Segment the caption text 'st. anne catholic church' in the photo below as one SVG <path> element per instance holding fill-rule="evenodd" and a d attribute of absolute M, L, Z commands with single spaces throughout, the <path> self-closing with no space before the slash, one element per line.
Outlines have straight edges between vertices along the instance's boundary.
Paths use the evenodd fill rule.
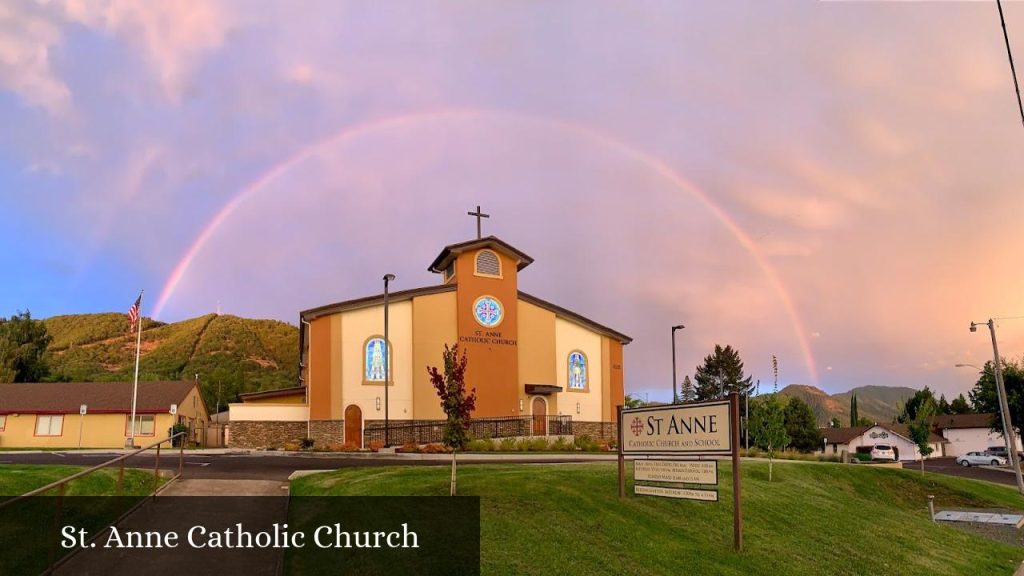
<path fill-rule="evenodd" d="M 473 418 L 528 417 L 533 423 L 528 432 L 538 436 L 554 432 L 546 429 L 547 416 L 569 416 L 573 433 L 608 439 L 615 437 L 616 406 L 624 402 L 623 346 L 631 341 L 628 336 L 559 306 L 519 290 L 517 275 L 534 261 L 530 256 L 493 235 L 445 247 L 428 268 L 443 278 L 439 285 L 395 292 L 389 295 L 389 347 L 384 342 L 384 294 L 321 306 L 300 313 L 300 340 L 303 386 L 294 389 L 246 395 L 245 403 L 231 405 L 231 446 L 270 446 L 286 438 L 309 436 L 321 445 L 345 442 L 365 446 L 364 428 L 384 420 L 385 362 L 389 362 L 388 414 L 394 425 L 445 419 L 425 368 L 441 365 L 444 346 L 458 343 L 468 354 L 467 387 L 476 389 L 477 401 Z"/>

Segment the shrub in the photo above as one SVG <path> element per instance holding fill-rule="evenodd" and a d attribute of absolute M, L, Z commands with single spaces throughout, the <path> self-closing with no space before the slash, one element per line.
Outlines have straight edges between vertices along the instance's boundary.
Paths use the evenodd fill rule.
<path fill-rule="evenodd" d="M 343 451 L 343 444 L 337 443 L 331 443 L 327 445 L 327 450 L 331 452 L 339 452 Z"/>
<path fill-rule="evenodd" d="M 438 454 L 449 453 L 450 449 L 439 443 L 432 443 L 428 444 L 422 448 L 422 453 L 429 454 Z"/>
<path fill-rule="evenodd" d="M 529 440 L 526 444 L 527 444 L 527 451 L 546 451 L 550 445 L 546 437 L 538 437 Z"/>
<path fill-rule="evenodd" d="M 356 452 L 360 450 L 360 447 L 354 442 L 349 441 L 341 445 L 340 450 L 342 452 Z"/>
<path fill-rule="evenodd" d="M 283 450 L 288 451 L 296 451 L 300 450 L 301 446 L 299 442 L 295 441 L 288 441 L 283 446 Z"/>
<path fill-rule="evenodd" d="M 495 443 L 489 439 L 476 439 L 469 442 L 466 449 L 467 451 L 476 452 L 487 452 L 495 450 Z"/>
<path fill-rule="evenodd" d="M 515 451 L 517 448 L 517 441 L 513 438 L 503 438 L 499 443 L 498 450 L 503 451 Z"/>
<path fill-rule="evenodd" d="M 871 457 L 870 453 L 855 452 L 852 456 L 853 456 L 859 461 L 863 462 L 868 461 L 872 461 L 872 457 Z"/>
<path fill-rule="evenodd" d="M 378 440 L 374 440 L 369 443 L 369 450 L 373 452 L 377 452 L 384 447 L 384 443 Z"/>
<path fill-rule="evenodd" d="M 590 436 L 584 434 L 575 437 L 574 442 L 575 447 L 577 450 L 590 452 L 597 451 L 599 447 L 596 442 L 593 441 Z"/>
<path fill-rule="evenodd" d="M 553 451 L 572 451 L 574 447 L 572 443 L 565 437 L 560 436 L 550 445 L 549 449 Z"/>
<path fill-rule="evenodd" d="M 315 441 L 313 438 L 305 437 L 300 440 L 301 445 L 302 449 L 306 450 L 310 450 L 313 448 Z"/>
<path fill-rule="evenodd" d="M 421 451 L 420 447 L 417 443 L 413 442 L 406 442 L 400 447 L 396 449 L 396 453 L 420 453 Z"/>

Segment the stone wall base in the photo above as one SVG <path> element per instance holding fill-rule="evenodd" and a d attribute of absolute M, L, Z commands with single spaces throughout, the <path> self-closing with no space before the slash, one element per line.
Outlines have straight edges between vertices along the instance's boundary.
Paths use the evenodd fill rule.
<path fill-rule="evenodd" d="M 303 421 L 232 421 L 229 426 L 228 446 L 232 448 L 284 448 L 286 444 L 292 444 L 301 445 L 301 440 L 307 436 L 307 423 Z"/>
<path fill-rule="evenodd" d="M 617 441 L 618 429 L 616 422 L 595 422 L 575 421 L 572 422 L 572 432 L 574 436 L 579 437 L 585 435 L 596 441 L 601 441 L 608 442 Z"/>

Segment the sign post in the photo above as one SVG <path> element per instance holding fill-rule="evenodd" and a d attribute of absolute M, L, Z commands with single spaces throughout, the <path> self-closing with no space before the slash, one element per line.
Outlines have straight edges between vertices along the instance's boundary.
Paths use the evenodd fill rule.
<path fill-rule="evenodd" d="M 84 420 L 84 417 L 87 413 L 87 405 L 83 403 L 80 407 L 80 426 L 79 435 L 78 448 L 81 449 L 82 447 L 82 436 Z"/>
<path fill-rule="evenodd" d="M 691 457 L 712 456 L 732 456 L 734 545 L 736 551 L 742 551 L 742 536 L 739 397 L 738 393 L 730 393 L 727 399 L 706 402 L 628 409 L 617 406 L 619 447 L 618 462 L 619 498 L 625 497 L 625 455 L 674 457 L 676 459 L 634 459 L 634 481 L 639 482 L 651 482 L 718 486 L 718 460 L 695 460 Z M 687 487 L 673 487 L 661 485 L 643 485 L 635 483 L 634 494 L 711 502 L 718 502 L 718 490 Z"/>

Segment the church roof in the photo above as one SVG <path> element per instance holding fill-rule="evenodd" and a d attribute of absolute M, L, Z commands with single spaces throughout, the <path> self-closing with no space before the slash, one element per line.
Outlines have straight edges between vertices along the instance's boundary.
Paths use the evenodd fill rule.
<path fill-rule="evenodd" d="M 632 338 L 572 311 L 521 291 L 518 294 L 519 299 L 545 309 L 557 315 L 575 322 L 596 332 L 609 337 L 625 344 L 632 342 Z M 310 321 L 321 316 L 368 307 L 383 305 L 383 294 L 339 302 L 300 312 L 300 319 Z M 455 291 L 458 287 L 454 284 L 446 284 L 419 288 L 389 293 L 389 301 L 393 303 L 412 299 L 416 297 Z"/>
<path fill-rule="evenodd" d="M 485 247 L 494 248 L 517 260 L 517 270 L 521 270 L 533 262 L 533 258 L 495 236 L 486 237 L 446 246 L 430 265 L 428 271 L 435 273 L 442 273 L 449 264 L 461 253 Z"/>

